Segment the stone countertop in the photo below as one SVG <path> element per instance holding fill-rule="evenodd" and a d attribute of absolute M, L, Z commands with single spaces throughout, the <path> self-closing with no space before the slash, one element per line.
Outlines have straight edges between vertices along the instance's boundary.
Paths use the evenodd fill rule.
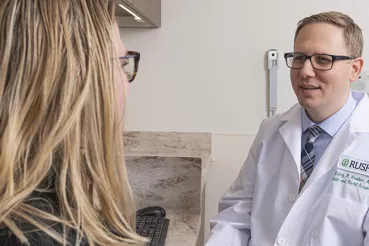
<path fill-rule="evenodd" d="M 163 156 L 186 157 L 201 157 L 207 159 L 211 153 L 211 133 L 196 133 L 174 132 L 124 132 L 125 148 L 125 152 L 127 155 L 142 156 Z"/>
<path fill-rule="evenodd" d="M 202 179 L 201 172 L 202 159 L 198 157 L 162 157 L 142 156 L 138 157 L 130 156 L 126 156 L 126 161 L 128 177 L 134 196 L 137 209 L 153 206 L 159 206 L 164 208 L 167 214 L 201 214 L 201 192 L 200 188 Z"/>
<path fill-rule="evenodd" d="M 212 144 L 211 133 L 171 132 L 144 132 L 126 131 L 124 134 L 124 141 L 125 147 L 124 151 L 126 156 L 134 157 L 184 157 L 201 158 L 200 172 L 201 174 L 198 190 L 200 193 L 199 199 L 202 199 L 208 171 L 210 165 L 212 161 Z M 181 212 L 177 211 L 173 213 L 167 213 L 167 217 L 170 221 L 166 242 L 165 246 L 187 246 L 196 245 L 197 241 L 202 238 L 201 234 L 203 229 L 203 217 L 201 217 L 203 204 L 201 204 L 201 212 L 193 214 L 185 211 Z"/>
<path fill-rule="evenodd" d="M 201 191 L 204 187 L 208 169 L 212 159 L 211 152 L 211 133 L 199 133 L 177 132 L 145 132 L 129 131 L 124 133 L 125 154 L 128 156 L 155 156 L 178 157 L 202 157 L 202 166 L 201 170 L 202 180 Z"/>
<path fill-rule="evenodd" d="M 185 246 L 196 245 L 198 227 L 200 223 L 200 215 L 182 214 L 167 214 L 166 218 L 170 219 L 168 231 L 165 243 L 165 246 Z"/>

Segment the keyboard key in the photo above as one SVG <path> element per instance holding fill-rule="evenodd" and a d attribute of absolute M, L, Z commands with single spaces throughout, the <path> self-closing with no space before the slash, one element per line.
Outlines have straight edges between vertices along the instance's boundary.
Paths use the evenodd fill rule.
<path fill-rule="evenodd" d="M 159 239 L 156 239 L 152 241 L 151 246 L 157 246 L 159 243 Z"/>
<path fill-rule="evenodd" d="M 148 216 L 143 217 L 137 216 L 136 225 L 136 232 L 141 236 L 146 237 L 149 241 L 150 242 L 144 245 L 147 246 L 163 246 L 164 244 L 165 238 L 167 234 L 169 220 L 168 220 L 164 218 L 148 217 Z"/>

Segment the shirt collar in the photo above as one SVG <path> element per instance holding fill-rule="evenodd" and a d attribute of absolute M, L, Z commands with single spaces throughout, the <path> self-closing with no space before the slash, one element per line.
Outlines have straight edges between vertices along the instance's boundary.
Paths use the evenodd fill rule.
<path fill-rule="evenodd" d="M 310 126 L 317 125 L 319 126 L 327 133 L 332 137 L 334 136 L 341 126 L 351 114 L 354 110 L 357 104 L 356 100 L 353 97 L 351 91 L 350 92 L 348 99 L 345 104 L 340 110 L 330 117 L 322 122 L 318 124 L 315 124 L 307 115 L 305 110 L 303 108 L 302 113 L 302 129 L 304 133 Z"/>

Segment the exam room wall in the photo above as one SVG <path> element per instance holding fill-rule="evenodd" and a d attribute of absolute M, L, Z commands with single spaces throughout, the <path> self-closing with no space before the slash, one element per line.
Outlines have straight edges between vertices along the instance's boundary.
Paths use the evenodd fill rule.
<path fill-rule="evenodd" d="M 274 48 L 280 51 L 280 66 L 278 70 L 278 113 L 284 111 L 297 102 L 290 85 L 289 72 L 285 65 L 282 54 L 293 50 L 293 37 L 297 22 L 303 17 L 318 12 L 333 10 L 342 11 L 350 15 L 363 28 L 364 40 L 368 40 L 369 23 L 366 19 L 369 2 L 362 0 L 349 1 L 345 0 L 321 0 L 299 1 L 294 0 L 276 1 L 263 0 L 255 1 L 235 0 L 231 1 L 211 0 L 162 0 L 162 27 L 158 29 L 121 29 L 121 35 L 128 49 L 140 51 L 142 55 L 138 77 L 131 86 L 127 103 L 126 130 L 135 131 L 169 131 L 192 132 L 213 132 L 213 162 L 209 172 L 206 190 L 205 219 L 208 234 L 208 220 L 216 214 L 218 200 L 237 175 L 262 120 L 267 117 L 267 72 L 264 62 L 265 51 Z M 368 59 L 368 51 L 364 48 L 364 58 Z"/>

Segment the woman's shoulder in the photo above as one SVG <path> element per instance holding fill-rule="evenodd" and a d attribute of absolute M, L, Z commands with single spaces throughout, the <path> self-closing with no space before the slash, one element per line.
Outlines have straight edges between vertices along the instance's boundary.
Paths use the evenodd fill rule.
<path fill-rule="evenodd" d="M 35 229 L 36 230 L 26 231 L 25 234 L 29 242 L 28 246 L 60 246 L 62 245 L 47 234 L 41 230 Z M 20 240 L 15 236 L 10 229 L 6 228 L 0 228 L 0 245 L 3 246 L 26 246 L 26 244 L 22 244 Z M 71 245 L 75 244 L 76 237 L 76 233 L 72 231 L 70 231 L 68 235 L 67 240 Z M 88 246 L 87 240 L 82 240 L 81 244 L 79 245 L 84 246 Z"/>
<path fill-rule="evenodd" d="M 29 241 L 29 245 L 32 246 L 60 246 L 60 244 L 52 238 L 45 233 L 41 231 L 37 230 L 36 230 L 29 232 L 25 232 L 26 236 Z M 26 246 L 26 244 L 22 244 L 21 242 L 9 228 L 5 227 L 0 229 L 0 245 L 3 246 Z"/>
<path fill-rule="evenodd" d="M 61 246 L 61 244 L 46 233 L 27 221 L 18 219 L 14 222 L 20 230 L 24 233 L 28 240 L 30 246 Z M 42 211 L 46 212 L 59 216 L 59 210 L 57 194 L 54 192 L 43 192 L 35 191 L 28 200 L 27 204 Z M 21 243 L 19 239 L 13 233 L 9 228 L 0 226 L 0 246 L 21 246 L 26 245 Z M 38 221 L 43 225 L 62 236 L 64 229 L 62 224 L 54 222 L 44 220 L 37 218 Z M 75 245 L 77 234 L 75 230 L 68 230 L 67 236 L 67 240 L 71 245 Z M 85 238 L 79 246 L 88 246 L 87 240 Z"/>
<path fill-rule="evenodd" d="M 29 242 L 28 246 L 61 246 L 61 244 L 53 238 L 43 231 L 33 226 L 29 223 L 25 221 L 20 221 L 18 220 L 16 224 L 23 232 L 27 238 Z M 5 227 L 0 227 L 0 246 L 26 246 L 26 244 L 22 244 L 20 240 L 17 237 L 9 228 Z M 67 242 L 71 245 L 75 245 L 77 234 L 75 230 L 69 230 L 67 234 Z M 46 226 L 62 236 L 63 231 L 63 226 L 57 222 Z M 87 239 L 83 238 L 79 246 L 88 246 Z"/>
<path fill-rule="evenodd" d="M 5 227 L 6 228 L 0 228 L 0 245 L 5 246 L 22 246 L 21 242 L 18 239 L 9 229 Z"/>

